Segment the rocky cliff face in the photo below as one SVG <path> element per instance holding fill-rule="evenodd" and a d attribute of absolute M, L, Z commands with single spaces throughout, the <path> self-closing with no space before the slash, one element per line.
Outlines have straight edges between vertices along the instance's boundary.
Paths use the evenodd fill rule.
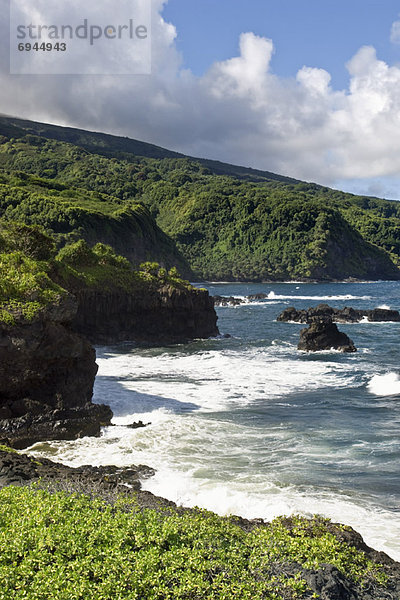
<path fill-rule="evenodd" d="M 133 341 L 141 343 L 159 344 L 179 343 L 198 338 L 206 338 L 218 335 L 217 319 L 213 301 L 206 290 L 194 289 L 182 289 L 166 285 L 160 289 L 146 290 L 132 294 L 119 290 L 111 291 L 86 288 L 74 292 L 78 302 L 78 310 L 73 323 L 74 329 L 88 338 L 92 343 L 101 344 L 114 343 L 122 341 Z"/>
<path fill-rule="evenodd" d="M 16 315 L 15 324 L 11 325 L 0 323 L 0 442 L 19 448 L 25 447 L 40 440 L 51 439 L 73 439 L 87 435 L 99 435 L 101 425 L 109 423 L 112 416 L 111 410 L 106 406 L 91 404 L 93 386 L 97 368 L 94 349 L 85 338 L 73 331 L 71 324 L 77 310 L 77 301 L 69 295 L 49 307 L 30 322 L 25 321 Z"/>
<path fill-rule="evenodd" d="M 114 343 L 127 340 L 154 344 L 183 342 L 196 338 L 206 338 L 218 334 L 217 319 L 212 300 L 206 291 L 193 288 L 178 288 L 168 285 L 162 288 L 148 289 L 132 294 L 117 288 L 112 291 L 84 288 L 65 295 L 58 303 L 50 304 L 31 321 L 26 321 L 16 313 L 14 325 L 0 323 L 0 443 L 21 449 L 41 440 L 74 439 L 88 435 L 99 435 L 101 426 L 110 423 L 112 412 L 107 406 L 92 404 L 93 385 L 97 370 L 95 351 L 91 343 Z"/>

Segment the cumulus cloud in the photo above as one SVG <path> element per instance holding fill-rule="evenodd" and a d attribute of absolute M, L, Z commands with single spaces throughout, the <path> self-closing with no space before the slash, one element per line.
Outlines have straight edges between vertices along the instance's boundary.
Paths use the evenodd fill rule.
<path fill-rule="evenodd" d="M 176 48 L 175 41 L 177 33 L 173 24 L 166 23 L 161 14 L 165 0 L 153 0 L 152 76 L 101 77 L 57 76 L 10 76 L 4 59 L 0 66 L 0 110 L 4 113 L 135 137 L 196 156 L 203 156 L 255 167 L 327 184 L 346 179 L 393 176 L 400 174 L 400 68 L 380 61 L 373 47 L 363 46 L 346 65 L 350 75 L 349 89 L 333 90 L 330 74 L 323 69 L 304 65 L 295 78 L 282 78 L 273 73 L 274 41 L 248 32 L 240 35 L 238 56 L 215 64 L 201 77 L 196 77 L 189 71 L 182 68 L 182 58 Z"/>

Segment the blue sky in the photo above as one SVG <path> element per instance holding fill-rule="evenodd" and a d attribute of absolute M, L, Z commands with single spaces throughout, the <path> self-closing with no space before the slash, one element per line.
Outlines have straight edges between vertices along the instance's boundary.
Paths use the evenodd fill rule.
<path fill-rule="evenodd" d="M 325 68 L 332 76 L 332 84 L 339 89 L 347 86 L 349 78 L 345 65 L 362 45 L 372 45 L 376 48 L 378 57 L 390 63 L 400 61 L 400 47 L 390 43 L 390 29 L 400 12 L 400 2 L 396 0 L 169 0 L 163 12 L 165 18 L 177 27 L 177 46 L 183 55 L 184 66 L 201 76 L 214 62 L 228 59 L 237 54 L 239 34 L 249 31 L 272 39 L 276 49 L 271 65 L 274 72 L 283 77 L 295 76 L 298 70 L 304 66 Z"/>

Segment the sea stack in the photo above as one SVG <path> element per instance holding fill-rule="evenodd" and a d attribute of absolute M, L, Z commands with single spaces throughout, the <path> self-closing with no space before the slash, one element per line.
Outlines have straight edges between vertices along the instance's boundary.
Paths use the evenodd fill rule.
<path fill-rule="evenodd" d="M 353 341 L 344 333 L 339 331 L 336 324 L 332 322 L 332 318 L 318 318 L 311 321 L 308 327 L 301 330 L 300 335 L 300 340 L 298 345 L 298 349 L 313 352 L 317 351 L 334 349 L 343 352 L 352 353 L 357 351 Z"/>

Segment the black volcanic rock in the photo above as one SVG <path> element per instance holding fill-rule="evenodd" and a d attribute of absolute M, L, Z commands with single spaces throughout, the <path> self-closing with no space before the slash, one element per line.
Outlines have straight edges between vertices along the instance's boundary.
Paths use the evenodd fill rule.
<path fill-rule="evenodd" d="M 150 344 L 160 344 L 183 343 L 193 339 L 214 337 L 219 334 L 213 300 L 206 290 L 194 288 L 178 288 L 167 285 L 159 289 L 138 291 L 133 294 L 119 289 L 111 290 L 103 290 L 86 288 L 73 291 L 78 301 L 78 309 L 73 322 L 73 329 L 86 336 L 93 344 L 106 344 L 127 341 Z"/>
<path fill-rule="evenodd" d="M 300 340 L 298 346 L 298 350 L 313 351 L 317 351 L 335 349 L 344 352 L 355 352 L 357 351 L 352 340 L 344 333 L 339 331 L 336 325 L 328 318 L 324 319 L 316 317 L 310 324 L 308 328 L 302 329 L 300 333 Z"/>
<path fill-rule="evenodd" d="M 245 301 L 242 299 L 237 297 L 231 296 L 226 296 L 214 295 L 213 297 L 214 305 L 217 306 L 237 306 L 243 304 Z"/>
<path fill-rule="evenodd" d="M 88 465 L 74 468 L 44 458 L 36 459 L 28 455 L 10 452 L 0 449 L 0 488 L 10 485 L 16 485 L 20 486 L 39 481 L 44 482 L 57 481 L 59 485 L 64 482 L 67 487 L 73 485 L 88 489 L 93 488 L 94 484 L 105 489 L 128 484 L 131 489 L 136 491 L 140 489 L 140 479 L 151 477 L 155 473 L 154 469 L 142 465 L 127 467 L 104 466 L 96 467 Z"/>
<path fill-rule="evenodd" d="M 319 304 L 318 306 L 310 308 L 306 310 L 302 309 L 298 310 L 293 307 L 286 308 L 277 318 L 278 321 L 308 323 L 312 322 L 315 319 L 330 319 L 335 322 L 346 323 L 356 323 L 367 317 L 369 322 L 400 322 L 400 315 L 399 311 L 388 309 L 383 309 L 377 308 L 369 310 L 363 310 L 346 307 L 342 309 L 334 308 L 326 304 Z"/>
<path fill-rule="evenodd" d="M 73 331 L 71 324 L 77 309 L 77 304 L 73 296 L 66 296 L 57 304 L 50 305 L 31 321 L 20 319 L 13 325 L 0 323 L 0 442 L 18 448 L 22 448 L 42 440 L 74 439 L 88 435 L 99 435 L 101 425 L 109 424 L 112 416 L 111 410 L 103 405 L 96 405 L 91 402 L 97 366 L 95 362 L 95 350 L 85 338 Z"/>

